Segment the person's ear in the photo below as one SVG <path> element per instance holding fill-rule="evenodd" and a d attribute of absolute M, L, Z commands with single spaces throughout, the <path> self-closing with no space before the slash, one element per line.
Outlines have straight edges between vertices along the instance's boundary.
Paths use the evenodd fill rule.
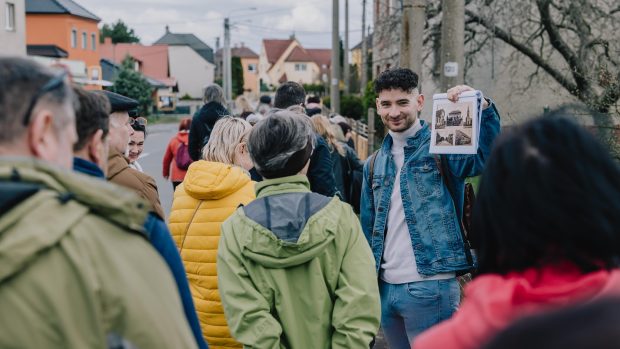
<path fill-rule="evenodd" d="M 378 96 L 375 100 L 376 104 L 376 110 L 379 110 L 379 100 Z"/>
<path fill-rule="evenodd" d="M 58 147 L 56 131 L 54 125 L 54 120 L 52 112 L 46 108 L 37 112 L 32 118 L 28 128 L 28 146 L 32 154 L 36 157 L 44 160 L 53 162 L 58 151 Z"/>
<path fill-rule="evenodd" d="M 424 104 L 425 99 L 423 94 L 418 94 L 417 99 L 417 110 L 418 112 L 422 111 Z"/>
<path fill-rule="evenodd" d="M 103 137 L 103 130 L 98 129 L 93 135 L 87 145 L 88 149 L 89 156 L 92 161 L 100 167 L 102 167 L 102 164 L 107 160 L 106 151 L 105 151 L 108 145 L 104 142 Z"/>

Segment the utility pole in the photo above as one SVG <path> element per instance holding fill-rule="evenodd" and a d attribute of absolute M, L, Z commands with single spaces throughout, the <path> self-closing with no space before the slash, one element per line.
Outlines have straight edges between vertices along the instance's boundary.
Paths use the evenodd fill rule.
<path fill-rule="evenodd" d="M 367 49 L 368 51 L 365 25 L 366 19 L 366 0 L 363 0 L 362 3 L 362 41 L 361 56 L 360 79 L 361 84 L 360 88 L 360 92 L 363 96 L 366 90 L 367 80 Z"/>
<path fill-rule="evenodd" d="M 402 0 L 401 22 L 401 26 L 399 66 L 403 68 L 411 68 L 411 37 L 413 33 L 411 29 L 412 21 L 412 6 L 413 0 Z"/>
<path fill-rule="evenodd" d="M 344 57 L 343 61 L 344 77 L 344 93 L 349 95 L 350 91 L 350 80 L 349 57 L 349 11 L 348 6 L 349 0 L 345 0 L 345 21 L 344 44 Z"/>
<path fill-rule="evenodd" d="M 230 39 L 230 24 L 229 19 L 227 16 L 224 20 L 224 53 L 223 51 L 224 69 L 223 82 L 224 96 L 226 100 L 226 103 L 230 103 L 232 100 L 232 89 L 231 66 L 231 62 Z"/>
<path fill-rule="evenodd" d="M 463 83 L 464 77 L 464 1 L 460 0 L 442 0 L 442 6 L 443 14 L 441 30 L 441 89 L 445 92 L 449 88 Z"/>
<path fill-rule="evenodd" d="M 332 44 L 331 67 L 331 108 L 333 112 L 338 113 L 340 112 L 340 104 L 339 83 L 340 79 L 339 40 L 339 0 L 332 0 L 333 5 L 332 8 Z"/>

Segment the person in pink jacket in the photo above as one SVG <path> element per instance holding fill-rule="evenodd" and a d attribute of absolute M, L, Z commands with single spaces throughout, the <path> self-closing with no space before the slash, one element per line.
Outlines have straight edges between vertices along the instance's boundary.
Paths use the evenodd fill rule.
<path fill-rule="evenodd" d="M 465 288 L 464 302 L 452 318 L 422 333 L 413 343 L 413 349 L 470 349 L 482 347 L 498 333 L 517 320 L 529 315 L 543 314 L 548 311 L 589 302 L 609 296 L 620 296 L 620 213 L 620 169 L 603 146 L 589 132 L 562 116 L 568 114 L 564 109 L 525 124 L 514 131 L 498 139 L 482 178 L 473 216 L 472 242 L 478 246 L 479 275 Z"/>
<path fill-rule="evenodd" d="M 192 120 L 191 118 L 185 118 L 180 121 L 178 133 L 170 140 L 163 158 L 163 178 L 172 180 L 173 190 L 183 181 L 187 171 L 187 167 L 183 168 L 179 167 L 177 163 L 177 154 L 179 150 L 187 150 L 189 132 Z M 182 143 L 186 146 L 181 147 Z M 189 155 L 187 155 L 187 159 L 189 160 Z"/>

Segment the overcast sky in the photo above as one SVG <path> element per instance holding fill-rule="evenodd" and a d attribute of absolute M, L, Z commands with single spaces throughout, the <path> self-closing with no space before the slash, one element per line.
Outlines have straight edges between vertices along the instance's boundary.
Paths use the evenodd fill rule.
<path fill-rule="evenodd" d="M 332 0 L 111 0 L 75 0 L 80 4 L 101 18 L 100 26 L 104 23 L 111 23 L 121 19 L 133 29 L 141 39 L 143 44 L 151 44 L 165 33 L 165 25 L 169 25 L 171 33 L 193 33 L 214 49 L 216 37 L 220 37 L 223 46 L 223 18 L 229 15 L 234 26 L 231 32 L 231 41 L 233 45 L 243 43 L 259 53 L 262 38 L 288 38 L 293 32 L 304 47 L 313 48 L 331 48 L 331 28 Z M 349 44 L 351 48 L 361 41 L 362 0 L 349 0 Z M 342 38 L 344 31 L 344 0 L 340 0 L 340 31 Z M 372 1 L 367 0 L 367 26 L 372 22 L 371 13 Z"/>

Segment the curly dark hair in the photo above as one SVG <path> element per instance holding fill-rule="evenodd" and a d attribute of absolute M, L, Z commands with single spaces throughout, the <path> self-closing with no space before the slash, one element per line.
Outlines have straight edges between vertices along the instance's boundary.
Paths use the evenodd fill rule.
<path fill-rule="evenodd" d="M 400 89 L 408 93 L 412 92 L 416 88 L 418 87 L 418 74 L 407 68 L 395 68 L 384 71 L 378 76 L 374 82 L 374 89 L 377 94 L 384 90 L 396 89 Z"/>

